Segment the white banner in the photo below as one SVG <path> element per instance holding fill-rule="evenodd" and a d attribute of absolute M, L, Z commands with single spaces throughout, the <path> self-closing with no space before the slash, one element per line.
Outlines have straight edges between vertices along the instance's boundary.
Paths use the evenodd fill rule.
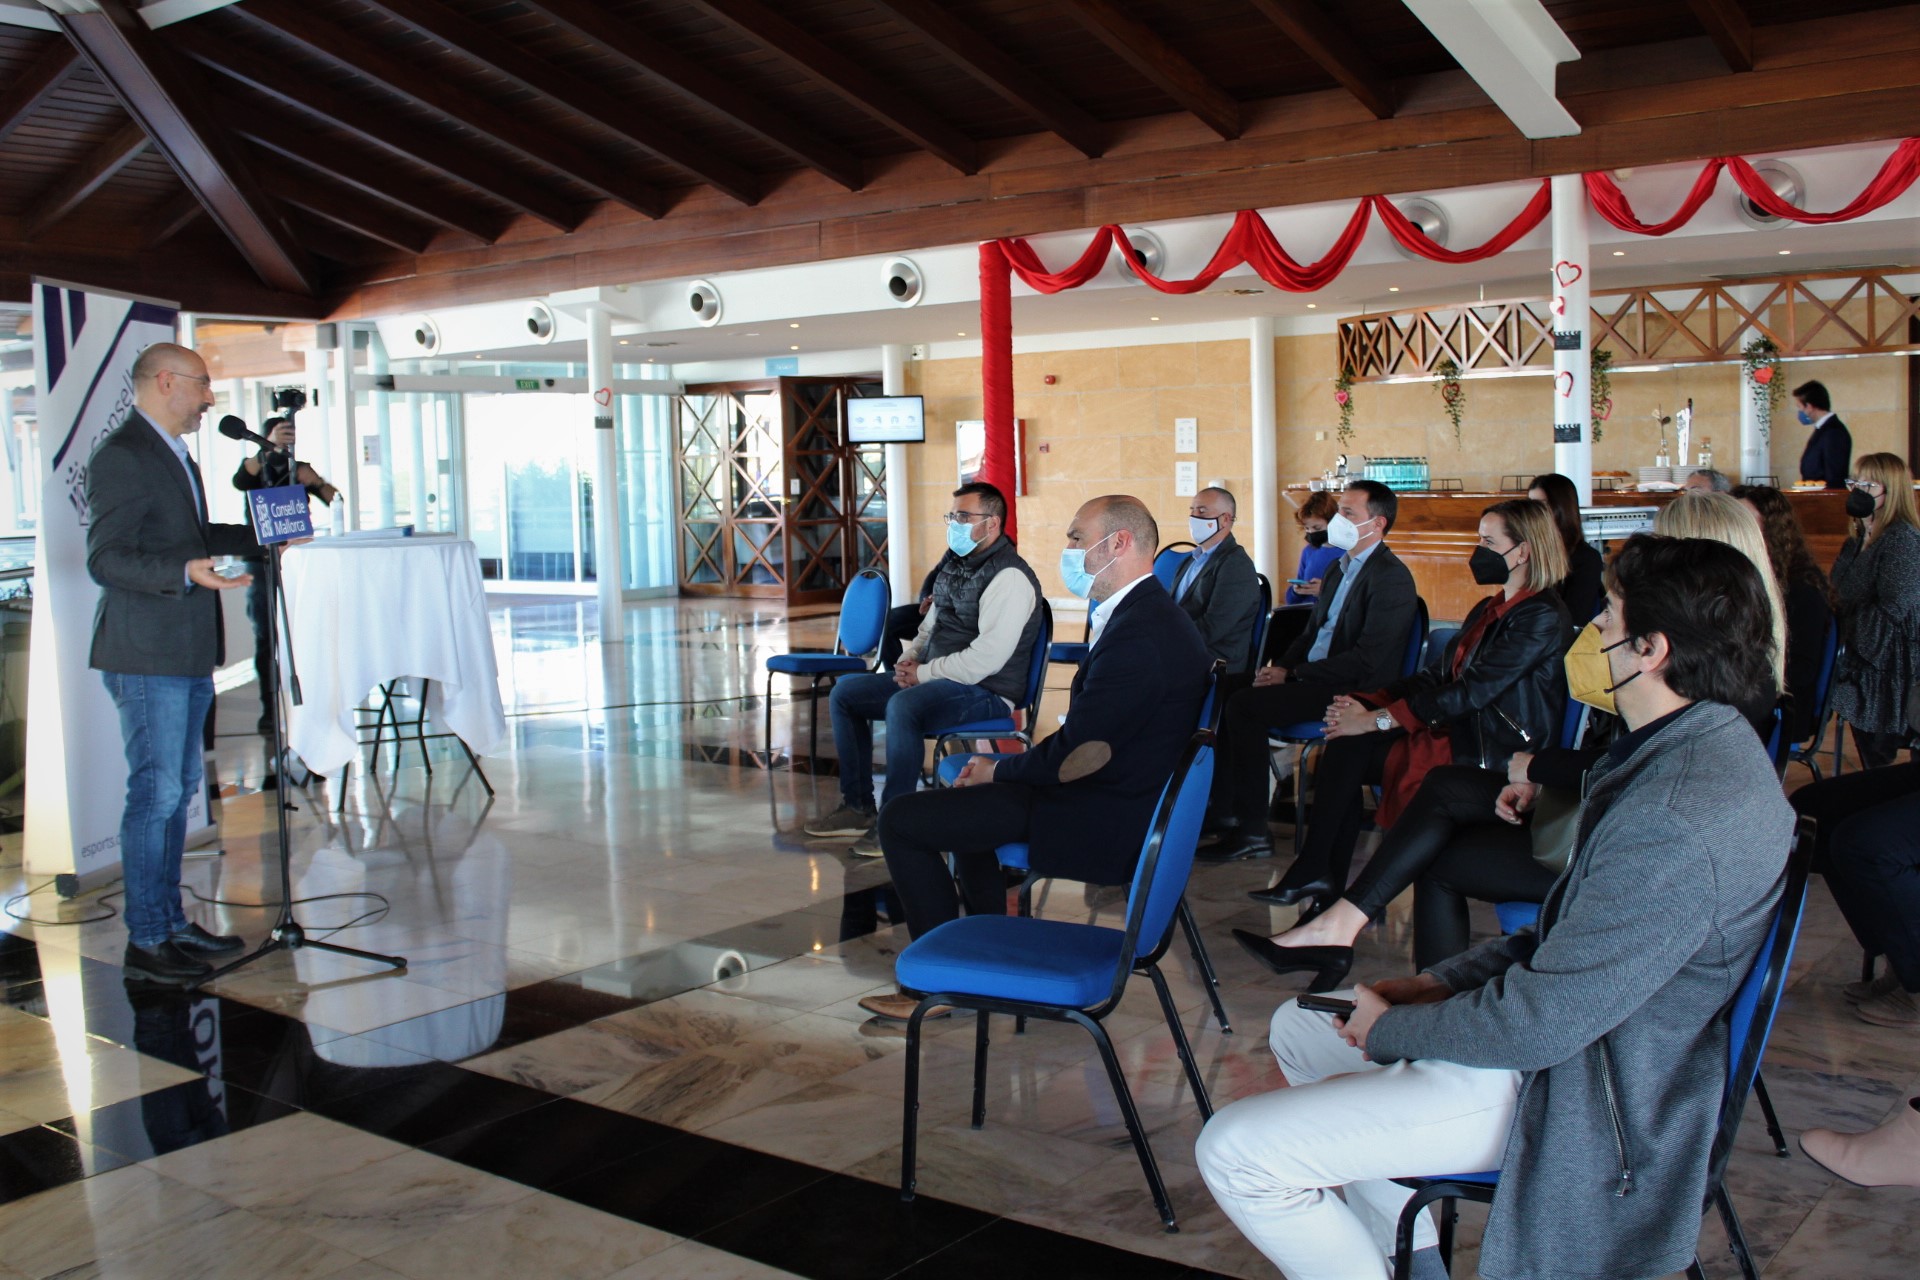
<path fill-rule="evenodd" d="M 117 873 L 127 771 L 118 715 L 99 674 L 88 666 L 99 589 L 86 571 L 86 463 L 99 442 L 123 421 L 133 404 L 132 365 L 144 347 L 174 339 L 176 310 L 166 305 L 38 282 L 34 284 L 34 342 L 40 452 L 45 468 L 36 552 L 30 659 L 25 855 L 28 874 L 58 876 L 62 892 L 70 894 Z M 188 820 L 190 834 L 207 827 L 205 787 L 194 797 Z"/>

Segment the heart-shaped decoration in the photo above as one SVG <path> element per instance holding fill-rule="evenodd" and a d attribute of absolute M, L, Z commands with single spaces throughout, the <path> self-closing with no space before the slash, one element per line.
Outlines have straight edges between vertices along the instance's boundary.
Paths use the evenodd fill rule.
<path fill-rule="evenodd" d="M 593 392 L 592 397 L 595 402 L 603 407 L 609 406 L 612 398 L 611 388 L 603 388 Z"/>
<path fill-rule="evenodd" d="M 1770 384 L 1774 374 L 1773 366 L 1762 366 L 1754 370 L 1752 377 L 1754 382 L 1763 386 Z"/>
<path fill-rule="evenodd" d="M 1559 395 L 1563 398 L 1569 398 L 1573 392 L 1575 379 L 1573 372 L 1564 370 L 1556 374 L 1556 383 Z"/>
<path fill-rule="evenodd" d="M 1348 404 L 1351 398 L 1349 392 L 1344 390 L 1335 391 L 1335 399 L 1338 405 L 1344 406 Z"/>
<path fill-rule="evenodd" d="M 1442 384 L 1441 393 L 1444 402 L 1448 404 L 1456 403 L 1462 398 L 1463 390 L 1458 384 Z"/>
<path fill-rule="evenodd" d="M 1596 414 L 1596 418 L 1601 421 L 1609 420 L 1613 409 L 1613 402 L 1610 397 L 1602 400 L 1599 412 Z"/>
<path fill-rule="evenodd" d="M 1564 296 L 1560 295 L 1555 295 L 1551 302 L 1551 309 L 1556 316 L 1564 316 L 1565 312 L 1566 304 Z"/>
<path fill-rule="evenodd" d="M 1556 279 L 1562 288 L 1567 287 L 1579 280 L 1583 274 L 1583 268 L 1577 264 L 1563 260 L 1555 263 L 1553 270 Z"/>

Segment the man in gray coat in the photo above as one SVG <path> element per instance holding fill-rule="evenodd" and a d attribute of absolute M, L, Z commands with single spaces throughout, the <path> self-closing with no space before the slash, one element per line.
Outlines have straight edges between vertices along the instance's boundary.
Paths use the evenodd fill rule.
<path fill-rule="evenodd" d="M 213 556 L 259 553 L 250 527 L 209 523 L 203 481 L 183 442 L 213 403 L 206 365 L 192 350 L 172 344 L 157 344 L 140 353 L 131 372 L 135 405 L 123 423 L 103 439 L 88 461 L 88 572 L 103 589 L 96 615 L 89 665 L 100 671 L 119 712 L 130 777 L 119 837 L 129 938 L 123 963 L 128 978 L 188 986 L 211 970 L 201 956 L 238 950 L 242 939 L 212 934 L 184 917 L 179 888 L 188 804 L 202 784 L 203 727 L 214 696 L 212 673 L 224 657 L 219 592 L 251 583 L 246 575 L 226 579 L 213 571 Z"/>
<path fill-rule="evenodd" d="M 1273 1018 L 1272 1047 L 1292 1087 L 1239 1101 L 1216 1114 L 1197 1144 L 1201 1173 L 1228 1215 L 1291 1280 L 1376 1280 L 1387 1275 L 1395 1222 L 1410 1193 L 1390 1179 L 1500 1169 L 1502 1176 L 1480 1255 L 1480 1274 L 1498 1280 L 1632 1280 L 1680 1271 L 1694 1255 L 1710 1150 L 1729 1064 L 1726 1009 L 1755 960 L 1777 903 L 1794 821 L 1763 747 L 1733 704 L 1767 680 L 1771 619 L 1763 584 L 1747 559 L 1718 542 L 1636 537 L 1607 570 L 1608 608 L 1599 619 L 1616 706 L 1629 731 L 1589 772 L 1574 854 L 1533 929 L 1488 943 L 1413 977 L 1354 989 L 1355 1013 L 1346 1021 L 1284 1005 Z M 1431 1251 L 1435 1232 L 1422 1221 L 1415 1246 Z M 1415 1274 L 1433 1274 L 1439 1260 L 1427 1251 Z"/>

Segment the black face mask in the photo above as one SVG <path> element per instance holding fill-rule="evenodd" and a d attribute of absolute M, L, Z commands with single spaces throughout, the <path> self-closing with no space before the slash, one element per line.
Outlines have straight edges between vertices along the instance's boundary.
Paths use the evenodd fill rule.
<path fill-rule="evenodd" d="M 1318 547 L 1325 546 L 1328 541 L 1328 533 L 1324 530 L 1311 530 L 1305 532 L 1304 536 L 1306 544 L 1311 547 Z"/>
<path fill-rule="evenodd" d="M 1475 548 L 1470 556 L 1469 567 L 1475 582 L 1481 585 L 1502 585 L 1507 581 L 1511 571 L 1504 556 L 1483 544 Z"/>
<path fill-rule="evenodd" d="M 1876 510 L 1874 496 L 1862 489 L 1851 489 L 1845 501 L 1845 511 L 1848 516 L 1857 519 L 1870 519 Z"/>

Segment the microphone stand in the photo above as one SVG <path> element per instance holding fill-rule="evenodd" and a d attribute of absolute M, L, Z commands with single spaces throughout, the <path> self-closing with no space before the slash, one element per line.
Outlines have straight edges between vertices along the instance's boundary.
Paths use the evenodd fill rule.
<path fill-rule="evenodd" d="M 253 951 L 215 969 L 190 986 L 194 990 L 277 951 L 310 948 L 372 961 L 403 971 L 409 964 L 405 957 L 380 954 L 313 939 L 295 917 L 291 865 L 291 843 L 288 818 L 285 727 L 286 719 L 281 702 L 281 626 L 288 618 L 279 566 L 284 543 L 267 545 L 266 572 L 270 623 L 268 630 L 269 675 L 273 683 L 275 706 L 273 721 L 273 761 L 281 782 L 275 793 L 282 897 L 279 914 L 265 941 Z M 262 459 L 262 475 L 268 487 L 293 483 L 299 469 L 289 450 L 281 447 Z M 296 673 L 289 684 L 292 705 L 302 705 Z M 291 629 L 288 624 L 286 634 L 290 645 Z"/>

